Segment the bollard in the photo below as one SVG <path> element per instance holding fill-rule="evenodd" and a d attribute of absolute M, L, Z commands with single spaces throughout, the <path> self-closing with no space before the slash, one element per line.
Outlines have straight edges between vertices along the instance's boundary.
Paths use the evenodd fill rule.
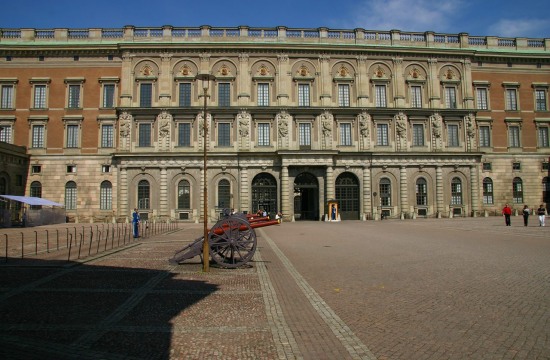
<path fill-rule="evenodd" d="M 22 231 L 21 233 L 21 257 L 23 260 L 24 256 L 24 236 Z"/>
<path fill-rule="evenodd" d="M 5 234 L 5 261 L 7 264 L 8 260 L 8 236 L 9 235 Z"/>
<path fill-rule="evenodd" d="M 47 253 L 49 253 L 49 233 L 47 229 L 45 230 L 46 232 L 46 241 Z"/>
<path fill-rule="evenodd" d="M 38 240 L 37 231 L 33 231 L 35 232 L 35 255 L 37 255 L 38 251 L 37 252 L 38 246 Z"/>
<path fill-rule="evenodd" d="M 71 238 L 69 243 L 69 238 L 67 238 L 68 252 L 68 257 L 67 261 L 70 262 L 70 258 L 72 245 L 72 235 L 71 233 Z"/>

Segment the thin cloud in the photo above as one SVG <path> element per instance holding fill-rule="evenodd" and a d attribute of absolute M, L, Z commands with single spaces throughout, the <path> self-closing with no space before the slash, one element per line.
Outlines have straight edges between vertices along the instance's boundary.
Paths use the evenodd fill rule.
<path fill-rule="evenodd" d="M 358 9 L 350 27 L 364 28 L 370 30 L 387 30 L 396 29 L 404 31 L 418 31 L 422 32 L 427 31 L 444 32 L 450 29 L 450 25 L 458 19 L 462 1 L 460 0 L 365 0 L 358 7 Z"/>
<path fill-rule="evenodd" d="M 547 37 L 550 32 L 550 19 L 502 19 L 488 28 L 491 35 L 506 37 L 541 37 L 541 34 L 547 34 L 543 37 Z"/>

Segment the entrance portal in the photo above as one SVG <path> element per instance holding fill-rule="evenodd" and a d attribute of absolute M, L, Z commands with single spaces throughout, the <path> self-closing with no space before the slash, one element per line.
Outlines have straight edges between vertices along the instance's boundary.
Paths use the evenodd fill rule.
<path fill-rule="evenodd" d="M 294 214 L 296 220 L 319 220 L 319 187 L 317 179 L 311 173 L 301 173 L 295 178 L 294 185 Z"/>

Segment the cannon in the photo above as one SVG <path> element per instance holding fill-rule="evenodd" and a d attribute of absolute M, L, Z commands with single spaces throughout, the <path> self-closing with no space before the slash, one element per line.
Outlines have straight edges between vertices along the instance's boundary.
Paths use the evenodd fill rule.
<path fill-rule="evenodd" d="M 226 268 L 236 268 L 244 265 L 251 260 L 256 250 L 257 244 L 256 235 L 254 229 L 261 227 L 279 224 L 279 220 L 270 220 L 269 217 L 258 217 L 250 215 L 238 214 L 227 215 L 213 226 L 208 232 L 208 242 L 211 259 L 221 267 Z M 201 236 L 175 253 L 173 257 L 169 259 L 169 263 L 175 265 L 199 255 L 202 259 L 204 236 Z"/>

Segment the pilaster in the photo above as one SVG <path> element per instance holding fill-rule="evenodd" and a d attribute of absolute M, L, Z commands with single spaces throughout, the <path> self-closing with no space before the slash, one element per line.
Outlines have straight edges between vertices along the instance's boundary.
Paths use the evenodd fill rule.
<path fill-rule="evenodd" d="M 371 214 L 372 210 L 371 193 L 372 193 L 371 186 L 371 182 L 370 169 L 367 165 L 362 168 L 363 175 L 363 187 L 362 191 L 363 197 L 363 220 L 366 220 L 367 214 Z"/>
<path fill-rule="evenodd" d="M 289 181 L 289 177 L 288 166 L 282 166 L 281 173 L 281 202 L 282 212 L 285 218 L 290 217 L 290 211 L 291 213 L 290 204 Z"/>
<path fill-rule="evenodd" d="M 479 169 L 477 165 L 470 165 L 470 177 L 471 205 L 472 215 L 473 217 L 477 217 L 477 216 L 479 197 L 478 171 Z"/>
<path fill-rule="evenodd" d="M 409 212 L 408 205 L 408 187 L 407 174 L 407 170 L 406 166 L 401 166 L 400 169 L 400 200 L 401 214 L 405 214 Z"/>
<path fill-rule="evenodd" d="M 164 166 L 160 168 L 160 178 L 159 201 L 159 216 L 168 216 L 169 213 L 168 208 L 168 191 L 167 172 L 167 168 Z"/>
<path fill-rule="evenodd" d="M 442 167 L 440 166 L 436 166 L 436 195 L 437 217 L 441 217 L 444 210 L 444 203 L 443 184 L 443 180 Z"/>
<path fill-rule="evenodd" d="M 250 208 L 249 195 L 248 188 L 249 190 L 248 168 L 246 167 L 241 167 L 240 172 L 240 180 L 241 184 L 240 191 L 241 191 L 240 196 L 241 201 L 240 202 L 240 211 L 247 211 L 249 212 L 253 210 L 251 209 Z"/>

